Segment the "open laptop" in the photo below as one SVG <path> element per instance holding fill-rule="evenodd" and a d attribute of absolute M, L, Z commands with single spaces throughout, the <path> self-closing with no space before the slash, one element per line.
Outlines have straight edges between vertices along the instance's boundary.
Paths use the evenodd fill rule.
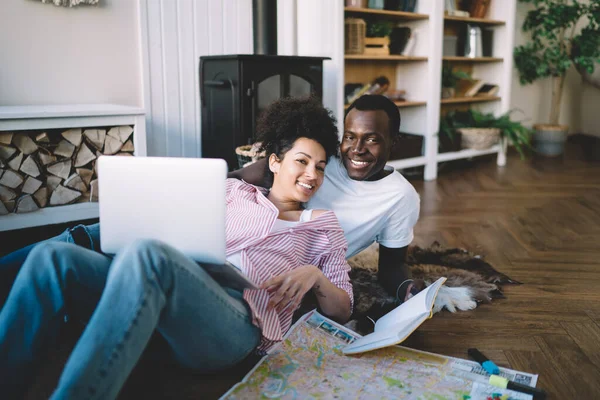
<path fill-rule="evenodd" d="M 226 248 L 225 223 L 226 219 L 225 182 L 228 170 L 226 162 L 221 159 L 101 156 L 98 160 L 100 233 L 101 251 L 112 255 L 137 239 L 156 239 L 168 244 L 202 265 L 215 279 L 226 286 L 238 289 L 256 287 L 240 270 L 226 261 Z"/>

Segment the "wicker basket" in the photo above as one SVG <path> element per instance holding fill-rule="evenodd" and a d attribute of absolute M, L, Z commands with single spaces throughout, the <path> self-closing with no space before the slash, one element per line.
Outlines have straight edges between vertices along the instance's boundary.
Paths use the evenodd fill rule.
<path fill-rule="evenodd" d="M 344 24 L 345 31 L 344 35 L 345 41 L 345 45 L 344 50 L 345 54 L 363 54 L 365 49 L 366 26 L 366 22 L 362 19 L 356 18 L 346 18 Z"/>
<path fill-rule="evenodd" d="M 251 145 L 246 145 L 240 146 L 235 149 L 235 152 L 237 156 L 238 162 L 239 167 L 242 168 L 251 164 L 265 157 L 265 152 L 259 152 L 260 143 L 256 143 Z"/>
<path fill-rule="evenodd" d="M 458 129 L 462 136 L 461 142 L 462 148 L 467 149 L 483 150 L 491 147 L 499 142 L 501 130 L 497 128 L 462 128 Z"/>

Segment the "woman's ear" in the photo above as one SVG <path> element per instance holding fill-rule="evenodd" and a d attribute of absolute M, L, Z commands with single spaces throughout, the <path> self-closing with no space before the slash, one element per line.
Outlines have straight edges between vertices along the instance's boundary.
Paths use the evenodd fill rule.
<path fill-rule="evenodd" d="M 280 164 L 280 160 L 277 156 L 276 154 L 272 153 L 269 157 L 268 164 L 269 162 L 269 167 L 270 171 L 274 174 L 276 174 L 279 172 Z"/>

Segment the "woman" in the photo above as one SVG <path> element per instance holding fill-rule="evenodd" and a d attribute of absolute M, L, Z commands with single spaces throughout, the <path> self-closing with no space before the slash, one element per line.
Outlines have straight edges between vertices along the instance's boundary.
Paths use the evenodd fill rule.
<path fill-rule="evenodd" d="M 347 244 L 333 211 L 303 210 L 302 206 L 321 185 L 327 160 L 337 151 L 337 134 L 334 119 L 315 99 L 283 99 L 270 106 L 259 122 L 258 131 L 269 160 L 268 167 L 274 178 L 270 191 L 236 180 L 227 180 L 227 259 L 239 267 L 260 286 L 260 290 L 239 292 L 219 285 L 196 263 L 168 245 L 155 241 L 141 240 L 123 250 L 113 258 L 69 243 L 48 242 L 35 247 L 28 256 L 0 313 L 0 394 L 21 395 L 34 363 L 65 317 L 89 321 L 65 367 L 52 398 L 115 398 L 155 330 L 165 338 L 176 361 L 186 367 L 207 372 L 233 366 L 254 351 L 263 353 L 279 342 L 291 325 L 292 315 L 304 295 L 312 289 L 324 314 L 343 322 L 350 317 L 352 306 L 352 292 L 345 255 Z"/>

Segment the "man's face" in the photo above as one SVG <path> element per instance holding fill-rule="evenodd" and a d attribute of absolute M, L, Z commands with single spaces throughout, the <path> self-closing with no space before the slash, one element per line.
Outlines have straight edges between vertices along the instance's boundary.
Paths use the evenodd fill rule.
<path fill-rule="evenodd" d="M 372 181 L 380 179 L 385 176 L 383 169 L 388 160 L 393 143 L 390 137 L 389 118 L 383 110 L 369 111 L 361 111 L 353 108 L 348 114 L 345 120 L 344 133 L 340 146 L 341 157 L 348 174 L 351 179 L 362 181 Z"/>

